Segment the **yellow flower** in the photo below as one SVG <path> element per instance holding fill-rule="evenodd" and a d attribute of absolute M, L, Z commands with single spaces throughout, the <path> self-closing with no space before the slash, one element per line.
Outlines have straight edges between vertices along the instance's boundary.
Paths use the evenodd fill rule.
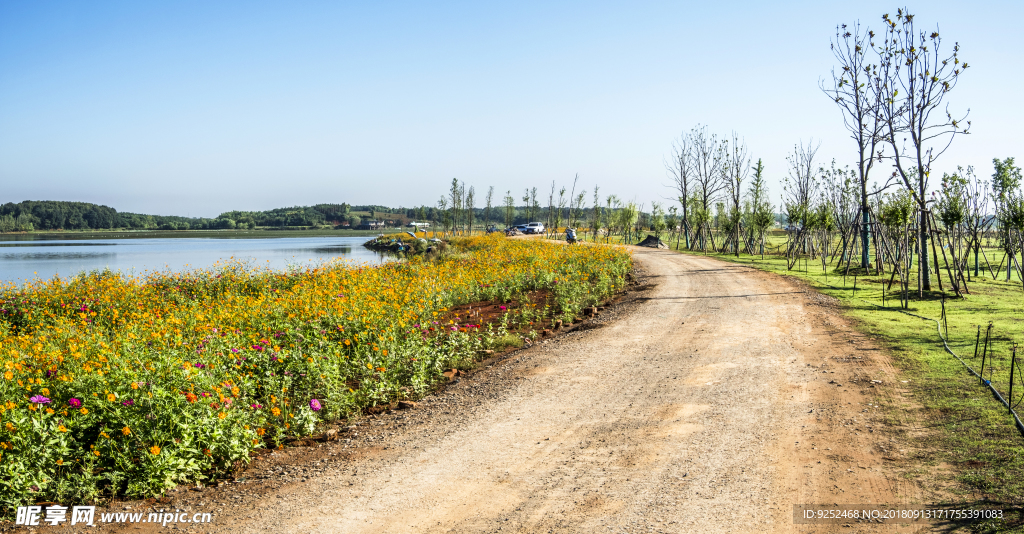
<path fill-rule="evenodd" d="M 60 459 L 56 461 L 56 465 L 60 466 L 63 465 L 64 461 L 61 459 Z"/>
<path fill-rule="evenodd" d="M 8 422 L 7 422 L 5 426 L 6 430 L 9 432 L 13 432 L 15 429 L 14 425 L 12 423 Z"/>
<path fill-rule="evenodd" d="M 100 452 L 95 450 L 94 449 L 93 454 L 98 457 L 100 456 Z"/>
<path fill-rule="evenodd" d="M 54 410 L 50 408 L 47 408 L 46 411 L 46 413 L 52 415 L 54 412 Z"/>
<path fill-rule="evenodd" d="M 226 418 L 226 414 L 225 412 L 221 412 L 218 414 L 218 418 L 222 420 Z"/>
<path fill-rule="evenodd" d="M 153 455 L 159 455 L 161 450 L 159 446 L 153 445 L 149 450 L 149 452 Z"/>
<path fill-rule="evenodd" d="M 131 434 L 131 431 L 129 427 L 128 426 L 124 426 L 122 430 L 123 435 L 127 436 Z"/>
<path fill-rule="evenodd" d="M 50 394 L 48 388 L 42 388 L 40 391 L 41 394 L 45 396 Z"/>
<path fill-rule="evenodd" d="M 116 401 L 116 397 L 115 394 L 111 393 L 107 395 L 107 399 L 109 402 L 113 402 Z"/>
<path fill-rule="evenodd" d="M 12 380 L 13 378 L 13 373 L 10 371 L 6 371 L 4 374 L 4 378 L 7 380 Z"/>
<path fill-rule="evenodd" d="M 138 389 L 139 387 L 137 382 L 133 382 L 131 385 L 132 389 Z"/>
<path fill-rule="evenodd" d="M 238 396 L 240 393 L 240 391 L 238 387 L 234 387 L 230 389 L 233 396 Z"/>
<path fill-rule="evenodd" d="M 279 416 L 281 412 L 279 408 L 275 407 L 273 407 L 271 411 L 274 416 Z"/>
<path fill-rule="evenodd" d="M 86 415 L 89 413 L 88 409 L 83 407 L 84 408 L 81 408 L 80 412 L 82 415 Z"/>

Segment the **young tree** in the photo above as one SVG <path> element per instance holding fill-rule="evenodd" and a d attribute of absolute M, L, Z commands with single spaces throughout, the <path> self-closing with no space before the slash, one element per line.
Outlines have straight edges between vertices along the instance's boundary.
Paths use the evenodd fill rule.
<path fill-rule="evenodd" d="M 666 163 L 666 168 L 673 183 L 669 186 L 674 188 L 678 193 L 677 197 L 682 209 L 680 234 L 685 235 L 685 247 L 690 249 L 690 235 L 688 227 L 688 208 L 694 171 L 694 152 L 691 134 L 683 133 L 673 144 L 671 158 Z"/>
<path fill-rule="evenodd" d="M 729 195 L 731 203 L 729 212 L 727 215 L 733 236 L 735 256 L 739 257 L 740 247 L 740 231 L 741 211 L 740 206 L 743 194 L 742 189 L 743 182 L 747 177 L 750 167 L 750 158 L 745 141 L 740 139 L 734 131 L 731 137 L 731 146 L 724 166 L 726 181 L 726 189 Z"/>
<path fill-rule="evenodd" d="M 917 228 L 918 263 L 922 292 L 930 290 L 929 241 L 930 233 L 927 200 L 928 183 L 934 162 L 945 152 L 957 135 L 969 133 L 970 121 L 964 123 L 967 113 L 957 119 L 953 117 L 943 100 L 955 87 L 961 74 L 969 66 L 959 60 L 959 44 L 955 42 L 951 55 L 943 55 L 938 29 L 932 32 L 920 31 L 915 27 L 914 15 L 901 9 L 894 18 L 884 14 L 885 30 L 881 45 L 874 48 L 880 57 L 873 83 L 882 96 L 878 111 L 882 125 L 880 135 L 893 152 L 892 159 L 898 176 L 910 192 L 918 206 L 920 218 Z"/>
<path fill-rule="evenodd" d="M 505 224 L 506 228 L 511 228 L 513 224 L 514 218 L 514 202 L 515 200 L 510 191 L 508 191 L 505 197 Z"/>
<path fill-rule="evenodd" d="M 572 214 L 572 227 L 576 228 L 582 220 L 583 210 L 583 205 L 586 194 L 586 190 L 582 191 L 576 195 L 575 202 L 570 201 L 570 210 Z"/>
<path fill-rule="evenodd" d="M 491 214 L 493 202 L 494 188 L 493 186 L 490 186 L 487 193 L 486 198 L 486 205 L 484 215 L 484 224 L 488 226 L 491 222 Z"/>
<path fill-rule="evenodd" d="M 695 239 L 700 239 L 702 250 L 706 250 L 706 241 L 708 236 L 705 236 L 703 226 L 710 220 L 711 208 L 718 195 L 726 186 L 723 179 L 723 171 L 728 151 L 727 142 L 719 142 L 716 135 L 708 132 L 708 127 L 699 125 L 690 132 L 691 147 L 693 151 L 694 197 L 700 207 L 702 217 L 695 217 L 694 223 L 701 223 L 694 225 Z"/>
<path fill-rule="evenodd" d="M 821 90 L 836 102 L 843 114 L 844 125 L 857 145 L 857 173 L 860 199 L 861 233 L 861 267 L 867 269 L 870 265 L 870 240 L 869 221 L 870 209 L 868 187 L 868 178 L 878 152 L 883 123 L 879 110 L 884 92 L 877 90 L 875 82 L 878 78 L 877 66 L 867 61 L 867 52 L 874 47 L 873 40 L 875 33 L 866 28 L 862 31 L 859 22 L 850 27 L 845 24 L 837 28 L 835 40 L 831 44 L 831 48 L 840 68 L 840 72 L 832 71 L 832 82 L 830 86 L 820 83 Z"/>
<path fill-rule="evenodd" d="M 766 180 L 764 174 L 764 167 L 760 158 L 754 168 L 754 174 L 748 192 L 750 206 L 752 231 L 757 239 L 763 260 L 765 234 L 774 222 L 774 206 L 770 203 Z"/>
<path fill-rule="evenodd" d="M 1013 245 L 1012 218 L 1014 194 L 1020 186 L 1022 180 L 1021 169 L 1015 165 L 1015 158 L 1009 157 L 1002 161 L 997 158 L 993 158 L 994 172 L 992 179 L 992 192 L 996 210 L 996 215 L 999 222 L 999 231 L 1007 257 L 1007 265 L 1006 280 L 1010 281 L 1012 270 Z"/>
<path fill-rule="evenodd" d="M 555 181 L 553 180 L 549 197 L 547 221 L 546 222 L 546 231 L 549 236 L 555 233 L 555 228 L 553 227 L 554 221 L 554 195 L 556 187 Z"/>
<path fill-rule="evenodd" d="M 453 178 L 450 187 L 450 208 L 451 212 L 450 217 L 451 226 L 453 235 L 457 231 L 460 219 L 460 210 L 462 203 L 464 185 L 460 185 L 459 181 L 455 178 Z"/>
<path fill-rule="evenodd" d="M 475 190 L 473 186 L 470 186 L 465 196 L 466 218 L 467 227 L 469 235 L 472 235 L 472 230 L 474 218 L 475 200 Z"/>
<path fill-rule="evenodd" d="M 442 196 L 437 203 L 437 208 L 441 215 L 442 235 L 447 235 L 451 219 L 451 212 L 448 208 L 448 199 L 444 196 Z"/>
<path fill-rule="evenodd" d="M 660 239 L 662 232 L 664 232 L 666 226 L 665 215 L 659 202 L 652 202 L 650 223 L 650 227 L 656 237 Z"/>

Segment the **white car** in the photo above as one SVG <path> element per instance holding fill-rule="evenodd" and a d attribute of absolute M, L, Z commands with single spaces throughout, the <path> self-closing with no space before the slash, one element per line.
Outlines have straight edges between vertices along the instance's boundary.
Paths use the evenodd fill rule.
<path fill-rule="evenodd" d="M 543 223 L 539 222 L 532 222 L 527 224 L 523 232 L 527 234 L 541 234 L 545 232 L 545 227 Z"/>

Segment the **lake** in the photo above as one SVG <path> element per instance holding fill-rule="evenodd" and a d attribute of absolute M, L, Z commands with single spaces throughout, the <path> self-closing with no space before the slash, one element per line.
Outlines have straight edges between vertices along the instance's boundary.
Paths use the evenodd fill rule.
<path fill-rule="evenodd" d="M 66 239 L 27 240 L 22 236 L 3 240 L 6 236 L 0 236 L 0 280 L 18 283 L 34 278 L 70 277 L 80 272 L 108 268 L 112 270 L 140 274 L 146 271 L 179 271 L 205 268 L 232 258 L 250 261 L 254 265 L 283 269 L 293 265 L 310 265 L 333 258 L 341 258 L 363 263 L 378 264 L 391 258 L 363 247 L 367 237 L 229 238 L 206 237 L 192 238 Z"/>

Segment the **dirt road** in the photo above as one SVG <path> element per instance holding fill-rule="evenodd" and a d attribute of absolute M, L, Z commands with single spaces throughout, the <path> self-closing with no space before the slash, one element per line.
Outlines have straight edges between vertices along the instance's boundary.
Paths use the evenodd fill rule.
<path fill-rule="evenodd" d="M 647 289 L 580 330 L 538 345 L 453 385 L 416 408 L 364 421 L 340 441 L 278 454 L 263 461 L 240 483 L 197 494 L 182 491 L 167 507 L 215 512 L 214 531 L 265 532 L 423 533 L 428 532 L 860 532 L 860 527 L 793 525 L 793 503 L 892 503 L 913 501 L 919 493 L 892 467 L 907 454 L 897 432 L 883 424 L 873 405 L 898 401 L 899 378 L 884 355 L 836 314 L 827 299 L 776 276 L 710 259 L 647 249 L 636 251 Z"/>

